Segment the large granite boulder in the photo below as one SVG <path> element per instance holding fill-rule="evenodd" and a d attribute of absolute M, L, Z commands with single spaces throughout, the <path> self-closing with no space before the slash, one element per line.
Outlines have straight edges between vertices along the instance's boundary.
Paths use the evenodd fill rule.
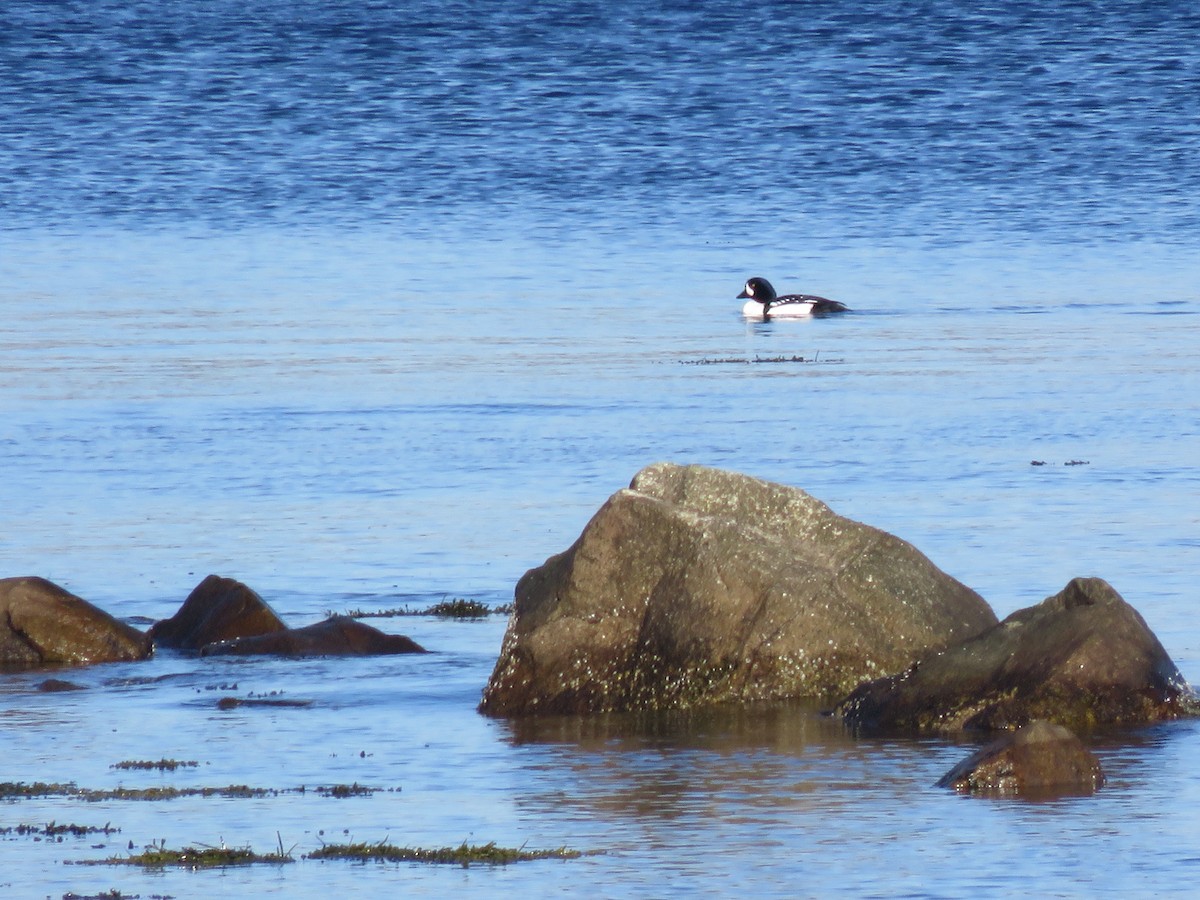
<path fill-rule="evenodd" d="M 34 667 L 46 665 L 83 665 L 103 662 L 140 660 L 151 656 L 153 645 L 145 634 L 47 580 L 39 577 L 0 578 L 0 667 Z"/>
<path fill-rule="evenodd" d="M 287 626 L 267 603 L 253 590 L 239 581 L 210 574 L 194 589 L 173 617 L 155 623 L 149 630 L 150 636 L 157 645 L 187 650 L 198 650 L 207 644 L 242 637 L 256 636 L 286 630 Z"/>
<path fill-rule="evenodd" d="M 1069 795 L 1090 795 L 1103 785 L 1105 779 L 1100 762 L 1083 744 L 1077 736 L 1065 727 L 1042 720 L 1037 720 L 1006 734 L 958 764 L 938 782 L 938 787 L 948 787 L 964 793 L 1034 797 Z"/>
<path fill-rule="evenodd" d="M 1102 578 L 1076 578 L 1057 594 L 1037 605 L 1014 613 L 998 625 L 950 649 L 925 656 L 905 671 L 858 686 L 837 708 L 847 723 L 857 727 L 927 731 L 954 731 L 964 729 L 1011 729 L 1040 718 L 1078 729 L 1111 724 L 1139 724 L 1194 714 L 1194 700 L 1184 678 L 1140 615 Z"/>
<path fill-rule="evenodd" d="M 346 616 L 333 616 L 323 621 L 303 628 L 291 629 L 253 637 L 246 637 L 209 644 L 201 649 L 201 656 L 219 655 L 347 656 L 378 655 L 425 652 L 424 648 L 405 636 L 388 634 Z"/>
<path fill-rule="evenodd" d="M 861 681 L 904 668 L 921 654 L 973 636 L 996 622 L 993 612 L 977 594 L 941 571 L 911 545 L 887 533 L 839 516 L 804 491 L 706 467 L 659 464 L 647 467 L 603 505 L 571 547 L 525 575 L 516 586 L 514 613 L 480 708 L 489 715 L 511 715 L 683 707 L 719 702 L 804 698 L 837 699 Z"/>

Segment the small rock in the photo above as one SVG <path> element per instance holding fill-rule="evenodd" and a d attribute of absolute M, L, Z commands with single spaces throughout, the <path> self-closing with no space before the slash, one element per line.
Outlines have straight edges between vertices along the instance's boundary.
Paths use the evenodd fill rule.
<path fill-rule="evenodd" d="M 957 765 L 938 782 L 938 787 L 948 787 L 961 792 L 994 795 L 1052 796 L 1067 795 L 1089 795 L 1101 787 L 1105 780 L 1100 762 L 1082 743 L 1077 736 L 1065 727 L 1043 720 L 1035 720 L 990 744 Z"/>
<path fill-rule="evenodd" d="M 936 731 L 1012 729 L 1040 718 L 1083 729 L 1099 725 L 1136 725 L 1197 714 L 1196 701 L 1185 680 L 1144 620 L 1108 583 L 1098 578 L 1077 578 L 1039 605 L 1018 611 L 994 627 L 958 645 L 924 657 L 903 672 L 862 684 L 837 706 L 846 723 L 858 728 Z"/>
<path fill-rule="evenodd" d="M 261 635 L 286 630 L 286 624 L 257 593 L 239 581 L 210 574 L 194 589 L 174 616 L 156 623 L 148 632 L 157 645 L 187 650 L 198 650 L 207 644 L 236 638 Z"/>
<path fill-rule="evenodd" d="M 84 690 L 83 686 L 73 682 L 54 678 L 48 678 L 38 685 L 37 690 L 41 692 L 64 692 Z"/>
<path fill-rule="evenodd" d="M 387 634 L 347 616 L 333 616 L 324 621 L 303 628 L 286 630 L 269 634 L 212 643 L 201 648 L 201 656 L 220 655 L 344 656 L 381 655 L 425 652 L 424 648 L 405 636 Z"/>

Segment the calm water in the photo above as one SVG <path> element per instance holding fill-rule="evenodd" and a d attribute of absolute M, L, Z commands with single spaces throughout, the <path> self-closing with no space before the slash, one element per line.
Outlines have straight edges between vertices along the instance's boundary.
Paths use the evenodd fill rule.
<path fill-rule="evenodd" d="M 1191 4 L 1051 4 L 1025 10 L 943 3 L 608 4 L 107 2 L 44 4 L 15 0 L 0 14 L 0 575 L 41 574 L 122 617 L 165 618 L 208 572 L 244 579 L 297 626 L 345 609 L 421 608 L 448 596 L 504 604 L 522 572 L 568 545 L 602 501 L 647 463 L 664 459 L 722 466 L 805 488 L 842 513 L 902 535 L 1006 614 L 1055 592 L 1073 575 L 1102 575 L 1139 609 L 1187 676 L 1200 672 L 1193 578 L 1200 567 L 1200 364 L 1195 355 L 1200 277 L 1200 15 Z M 1200 727 L 1188 722 L 1095 742 L 1110 783 L 1096 798 L 1039 804 L 968 801 L 930 786 L 970 749 L 950 741 L 855 741 L 806 708 L 731 710 L 677 717 L 496 723 L 473 712 L 504 633 L 499 617 L 477 624 L 418 618 L 371 620 L 437 651 L 417 659 L 254 661 L 177 657 L 69 672 L 86 692 L 39 694 L 43 673 L 0 675 L 0 781 L 76 781 L 81 787 L 250 785 L 286 791 L 271 798 L 89 803 L 62 797 L 3 803 L 0 824 L 110 824 L 121 832 L 51 843 L 0 832 L 0 890 L 22 898 L 115 890 L 143 896 L 384 894 L 669 896 L 1185 894 L 1200 874 Z M 602 851 L 583 860 L 468 869 L 310 862 L 248 871 L 158 873 L 65 865 L 159 842 L 313 850 L 325 841 L 381 841 L 422 846 L 478 842 Z M 816 322 L 744 323 L 733 298 L 749 274 L 848 302 L 855 314 Z M 311 706 L 218 711 L 218 697 L 275 691 Z M 200 763 L 167 775 L 111 769 L 122 760 L 167 758 Z M 381 791 L 341 801 L 291 789 L 355 781 Z"/>

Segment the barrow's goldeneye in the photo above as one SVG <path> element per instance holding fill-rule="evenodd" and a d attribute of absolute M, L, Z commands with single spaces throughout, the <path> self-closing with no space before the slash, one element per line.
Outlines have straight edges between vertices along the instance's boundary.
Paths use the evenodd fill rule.
<path fill-rule="evenodd" d="M 813 295 L 793 294 L 778 296 L 769 281 L 760 277 L 751 277 L 737 298 L 747 300 L 742 309 L 743 316 L 757 318 L 798 317 L 833 313 L 847 311 L 848 307 L 840 302 Z"/>

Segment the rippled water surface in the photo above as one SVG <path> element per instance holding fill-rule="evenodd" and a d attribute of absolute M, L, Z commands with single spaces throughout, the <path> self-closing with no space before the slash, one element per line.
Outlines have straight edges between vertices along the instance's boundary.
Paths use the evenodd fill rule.
<path fill-rule="evenodd" d="M 1200 566 L 1200 365 L 1196 358 L 1200 167 L 1200 19 L 1192 4 L 1049 3 L 1025 10 L 956 4 L 474 3 L 16 3 L 0 14 L 0 576 L 41 574 L 123 618 L 166 618 L 210 571 L 246 581 L 296 626 L 345 610 L 421 609 L 449 596 L 502 605 L 522 572 L 569 545 L 598 506 L 644 465 L 664 459 L 721 466 L 805 488 L 841 513 L 901 535 L 1005 614 L 1055 593 L 1074 575 L 1104 576 L 1141 612 L 1187 677 L 1200 671 L 1194 576 Z M 1185 894 L 1200 873 L 1196 725 L 1091 737 L 1110 779 L 1095 798 L 1033 803 L 966 800 L 930 786 L 972 748 L 950 740 L 858 741 L 804 706 L 507 724 L 474 713 L 506 624 L 415 616 L 369 620 L 430 647 L 430 655 L 359 660 L 200 660 L 167 652 L 146 663 L 57 672 L 86 690 L 40 693 L 47 672 L 0 674 L 0 782 L 74 782 L 83 788 L 246 785 L 278 792 L 263 797 L 100 801 L 58 796 L 0 803 L 0 889 L 12 895 L 354 895 L 887 896 Z M 301 860 L 321 844 L 354 840 L 431 847 L 467 842 L 589 851 L 583 859 L 464 869 Z M 73 865 L 157 843 L 294 848 L 294 865 L 198 873 Z M 847 302 L 854 313 L 820 321 L 746 323 L 733 297 L 749 274 Z M 52 822 L 121 829 L 51 843 L 12 830 Z M 217 708 L 221 696 L 275 695 L 305 706 Z M 168 758 L 199 764 L 167 773 L 111 768 L 120 761 Z M 377 792 L 338 800 L 314 788 L 356 782 Z"/>

